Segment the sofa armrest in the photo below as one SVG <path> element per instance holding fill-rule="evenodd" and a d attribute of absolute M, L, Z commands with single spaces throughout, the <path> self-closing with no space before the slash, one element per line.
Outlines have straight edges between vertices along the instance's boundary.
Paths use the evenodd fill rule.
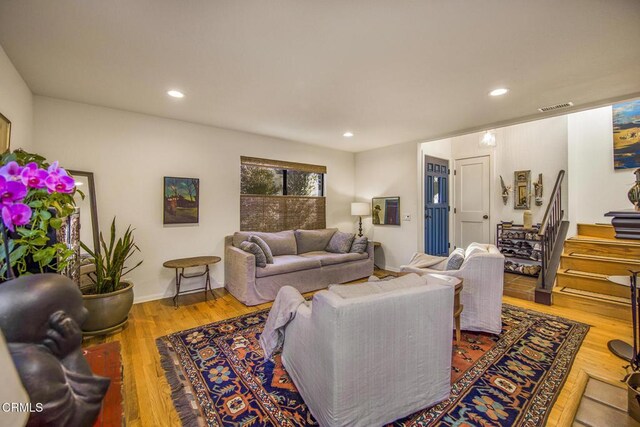
<path fill-rule="evenodd" d="M 256 275 L 255 256 L 231 245 L 225 246 L 225 269 L 224 273 L 225 281 L 225 287 L 235 296 L 243 302 L 248 285 L 254 283 Z"/>
<path fill-rule="evenodd" d="M 374 258 L 374 246 L 373 242 L 369 241 L 368 240 L 367 248 L 366 250 L 368 254 L 368 258 L 371 260 L 375 259 Z"/>

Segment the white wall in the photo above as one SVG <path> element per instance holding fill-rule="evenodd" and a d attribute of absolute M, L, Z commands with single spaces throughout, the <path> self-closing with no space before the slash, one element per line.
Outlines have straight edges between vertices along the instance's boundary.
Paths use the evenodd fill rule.
<path fill-rule="evenodd" d="M 33 98 L 32 93 L 7 56 L 0 45 L 0 112 L 11 121 L 12 125 L 10 149 L 22 148 L 28 151 L 32 148 L 33 106 Z"/>
<path fill-rule="evenodd" d="M 107 232 L 111 220 L 115 215 L 121 231 L 130 223 L 135 227 L 135 239 L 141 249 L 144 262 L 132 275 L 135 285 L 136 300 L 140 301 L 172 295 L 174 291 L 174 271 L 162 267 L 163 261 L 174 258 L 202 255 L 223 255 L 223 237 L 239 229 L 240 155 L 326 165 L 327 225 L 354 232 L 354 219 L 350 215 L 350 205 L 354 197 L 354 154 L 272 138 L 83 104 L 35 96 L 35 150 L 52 160 L 58 159 L 65 168 L 92 171 L 95 175 L 100 227 Z M 164 175 L 200 178 L 200 221 L 199 225 L 163 226 L 162 184 Z M 223 281 L 223 262 L 211 268 L 219 287 Z M 191 288 L 201 285 L 201 279 L 192 279 Z"/>
<path fill-rule="evenodd" d="M 381 225 L 372 225 L 370 216 L 363 219 L 364 234 L 369 238 L 382 244 L 381 248 L 376 251 L 376 266 L 396 271 L 400 265 L 408 263 L 412 255 L 418 247 L 418 224 L 420 220 L 418 213 L 418 178 L 419 144 L 411 142 L 357 153 L 355 157 L 356 173 L 356 200 L 371 203 L 372 197 L 389 196 L 400 196 L 401 226 Z M 404 221 L 405 215 L 411 215 L 411 221 Z"/>
<path fill-rule="evenodd" d="M 599 108 L 568 115 L 568 131 L 569 165 L 571 172 L 569 179 L 569 208 L 571 225 L 569 235 L 575 235 L 577 223 L 605 223 L 610 224 L 612 218 L 604 217 L 604 213 L 612 210 L 629 209 L 633 207 L 627 197 L 627 193 L 635 181 L 633 173 L 635 169 L 627 169 L 615 170 L 613 162 L 612 106 Z"/>

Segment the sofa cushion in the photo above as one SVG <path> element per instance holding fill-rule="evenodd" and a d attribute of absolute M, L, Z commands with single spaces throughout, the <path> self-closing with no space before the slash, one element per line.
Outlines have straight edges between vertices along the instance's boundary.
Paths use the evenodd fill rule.
<path fill-rule="evenodd" d="M 248 240 L 251 235 L 255 235 L 263 239 L 270 249 L 274 256 L 285 255 L 297 255 L 296 239 L 293 230 L 287 230 L 285 231 L 271 233 L 267 232 L 243 231 L 234 233 L 233 240 L 233 246 L 238 247 L 242 241 Z"/>
<path fill-rule="evenodd" d="M 319 268 L 321 267 L 320 261 L 317 259 L 303 257 L 295 255 L 283 255 L 279 256 L 274 256 L 274 264 L 268 264 L 264 267 L 260 267 L 256 268 L 256 278 L 265 277 L 289 273 L 297 271 Z"/>
<path fill-rule="evenodd" d="M 332 253 L 325 251 L 314 251 L 312 252 L 308 252 L 300 255 L 300 257 L 303 257 L 307 259 L 311 259 L 318 260 L 321 264 L 323 266 L 333 265 L 348 262 L 361 260 L 369 258 L 367 253 L 360 254 L 358 253 L 346 253 L 342 254 Z"/>
<path fill-rule="evenodd" d="M 368 282 L 363 284 L 341 285 L 330 285 L 328 289 L 345 299 L 355 298 L 375 294 L 385 293 L 403 289 L 426 285 L 427 283 L 427 277 L 412 273 L 391 280 L 385 281 Z"/>
<path fill-rule="evenodd" d="M 246 241 L 240 243 L 240 249 L 246 252 L 253 254 L 255 258 L 255 263 L 257 267 L 265 267 L 267 264 L 265 255 L 261 248 L 255 243 Z"/>
<path fill-rule="evenodd" d="M 263 252 L 265 256 L 267 265 L 268 264 L 273 264 L 273 255 L 271 250 L 267 243 L 261 238 L 260 237 L 255 235 L 251 235 L 249 238 L 249 242 L 256 243 L 254 244 L 258 245 Z"/>
<path fill-rule="evenodd" d="M 351 253 L 363 253 L 367 251 L 368 239 L 365 235 L 361 237 L 355 237 L 352 243 L 350 250 Z"/>
<path fill-rule="evenodd" d="M 465 258 L 464 256 L 465 252 L 463 248 L 457 248 L 451 253 L 447 259 L 445 270 L 459 270 Z"/>
<path fill-rule="evenodd" d="M 313 251 L 324 251 L 333 235 L 338 230 L 335 228 L 329 228 L 331 229 L 309 230 L 295 230 L 295 238 L 297 246 L 297 254 L 307 253 Z"/>
<path fill-rule="evenodd" d="M 352 243 L 355 237 L 354 233 L 347 233 L 336 231 L 331 238 L 325 250 L 329 252 L 336 253 L 347 253 L 351 250 Z"/>

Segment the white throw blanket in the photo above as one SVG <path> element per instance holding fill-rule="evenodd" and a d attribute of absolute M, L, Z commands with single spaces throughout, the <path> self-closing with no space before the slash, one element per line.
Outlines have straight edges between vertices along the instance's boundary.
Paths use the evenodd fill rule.
<path fill-rule="evenodd" d="M 305 303 L 305 300 L 298 290 L 291 286 L 283 286 L 279 291 L 272 307 L 270 311 L 262 333 L 260 337 L 260 344 L 264 352 L 264 360 L 270 359 L 275 352 L 281 349 L 284 342 L 285 332 L 285 327 L 295 316 L 299 305 Z"/>
<path fill-rule="evenodd" d="M 447 258 L 445 257 L 435 256 L 423 253 L 416 252 L 407 266 L 417 268 L 428 268 L 437 265 Z"/>

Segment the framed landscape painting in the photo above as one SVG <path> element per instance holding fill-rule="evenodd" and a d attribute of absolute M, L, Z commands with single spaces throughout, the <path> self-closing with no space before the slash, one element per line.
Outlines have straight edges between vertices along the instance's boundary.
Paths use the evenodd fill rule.
<path fill-rule="evenodd" d="M 613 105 L 613 134 L 614 156 L 614 169 L 636 168 L 640 166 L 640 99 Z"/>
<path fill-rule="evenodd" d="M 4 115 L 0 114 L 0 154 L 4 153 L 10 149 L 11 122 L 7 119 Z"/>
<path fill-rule="evenodd" d="M 163 220 L 164 224 L 190 224 L 199 222 L 199 179 L 195 178 L 169 177 L 164 177 L 164 211 Z"/>

